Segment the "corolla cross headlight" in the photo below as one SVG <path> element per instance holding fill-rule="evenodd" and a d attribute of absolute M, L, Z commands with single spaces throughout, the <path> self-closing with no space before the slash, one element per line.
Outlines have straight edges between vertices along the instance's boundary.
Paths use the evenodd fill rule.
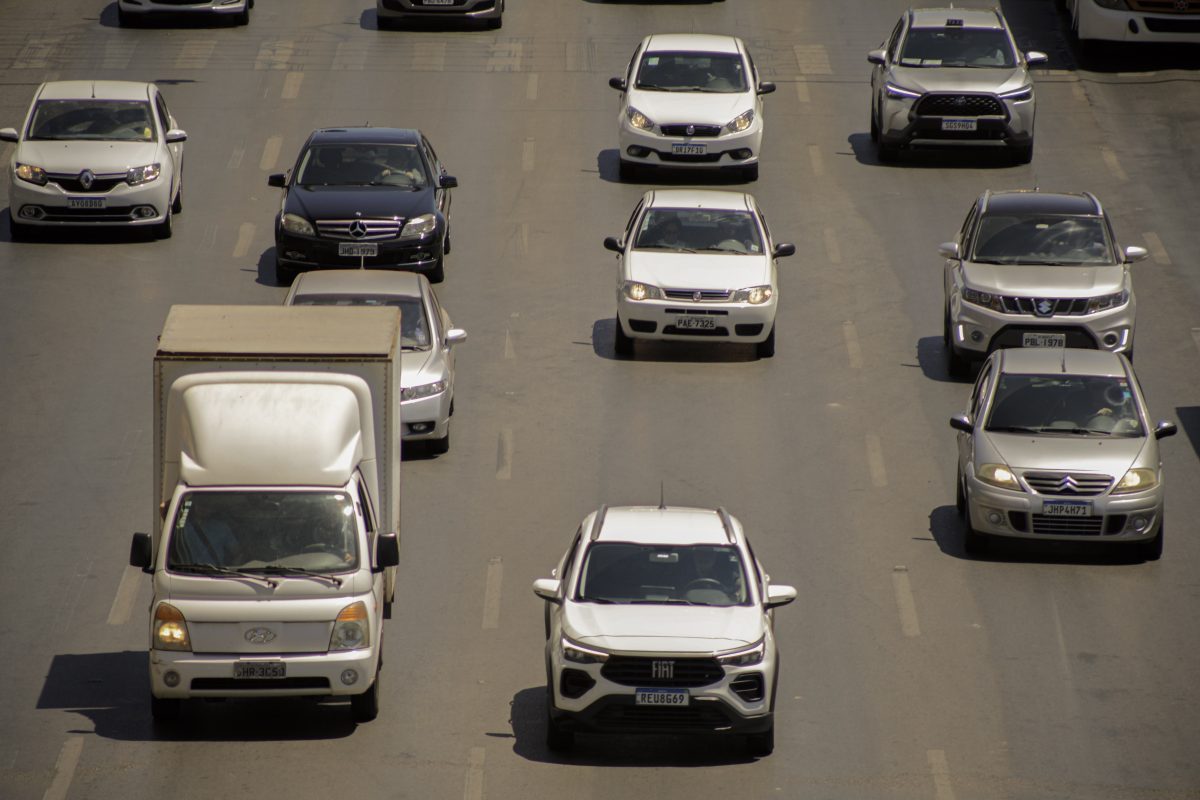
<path fill-rule="evenodd" d="M 329 651 L 342 651 L 362 649 L 370 646 L 369 619 L 366 604 L 360 600 L 346 607 L 339 613 L 335 621 L 329 644 Z"/>
<path fill-rule="evenodd" d="M 1007 466 L 1000 464 L 982 464 L 976 471 L 976 476 L 982 481 L 997 487 L 1018 491 L 1022 490 L 1013 473 Z"/>
<path fill-rule="evenodd" d="M 400 234 L 400 238 L 404 239 L 420 237 L 433 231 L 436 227 L 437 221 L 436 216 L 432 213 L 426 213 L 409 219 L 404 226 Z"/>
<path fill-rule="evenodd" d="M 769 285 L 761 285 L 738 290 L 734 293 L 732 299 L 736 302 L 746 302 L 755 305 L 766 303 L 773 297 L 773 287 Z"/>
<path fill-rule="evenodd" d="M 1121 494 L 1145 491 L 1153 488 L 1158 485 L 1158 475 L 1156 470 L 1147 468 L 1136 468 L 1128 470 L 1113 489 L 1111 494 Z"/>
<path fill-rule="evenodd" d="M 726 130 L 733 133 L 742 132 L 748 129 L 751 125 L 755 117 L 754 109 L 749 109 L 736 117 L 725 125 Z"/>
<path fill-rule="evenodd" d="M 563 635 L 560 643 L 564 660 L 579 664 L 593 664 L 606 662 L 610 655 L 603 651 L 585 646 Z"/>
<path fill-rule="evenodd" d="M 161 164 L 157 163 L 147 165 L 129 168 L 125 179 L 128 185 L 135 186 L 154 181 L 161 175 Z"/>
<path fill-rule="evenodd" d="M 641 112 L 635 108 L 629 107 L 626 112 L 627 119 L 632 126 L 641 130 L 652 131 L 655 127 L 655 123 Z"/>
<path fill-rule="evenodd" d="M 281 220 L 281 226 L 286 232 L 297 234 L 310 236 L 314 236 L 314 230 L 312 224 L 306 219 L 299 215 L 290 213 L 285 213 Z"/>
<path fill-rule="evenodd" d="M 715 658 L 719 664 L 726 666 L 749 666 L 761 663 L 765 653 L 765 638 L 748 647 L 716 654 Z"/>
<path fill-rule="evenodd" d="M 636 301 L 662 299 L 662 294 L 660 289 L 655 286 L 635 281 L 625 281 L 622 286 L 622 291 L 628 299 Z"/>
<path fill-rule="evenodd" d="M 921 92 L 906 88 L 889 81 L 885 83 L 885 92 L 886 96 L 892 99 L 914 99 L 922 96 Z"/>
<path fill-rule="evenodd" d="M 1000 295 L 990 293 L 964 287 L 961 292 L 962 299 L 967 302 L 997 311 L 1004 311 L 1003 302 Z"/>
<path fill-rule="evenodd" d="M 429 397 L 445 391 L 447 383 L 443 380 L 433 382 L 414 386 L 404 387 L 401 391 L 401 401 L 407 401 Z"/>
<path fill-rule="evenodd" d="M 46 184 L 48 180 L 45 170 L 40 167 L 28 164 L 22 164 L 18 163 L 15 169 L 16 176 L 20 179 L 40 186 Z"/>
<path fill-rule="evenodd" d="M 999 94 L 999 99 L 1015 102 L 1023 102 L 1032 99 L 1033 95 L 1033 88 L 1032 84 L 1028 84 L 1017 89 Z"/>
<path fill-rule="evenodd" d="M 155 610 L 153 622 L 152 643 L 152 649 L 160 650 L 191 651 L 190 640 L 186 621 L 181 611 L 169 603 L 160 603 Z"/>
<path fill-rule="evenodd" d="M 1129 298 L 1129 293 L 1126 289 L 1117 293 L 1091 298 L 1088 303 L 1087 308 L 1087 313 L 1093 313 L 1109 309 L 1118 307 L 1125 304 Z"/>

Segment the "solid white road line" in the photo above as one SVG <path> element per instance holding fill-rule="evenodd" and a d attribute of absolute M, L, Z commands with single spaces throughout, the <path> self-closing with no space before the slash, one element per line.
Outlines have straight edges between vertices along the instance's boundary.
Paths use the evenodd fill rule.
<path fill-rule="evenodd" d="M 817 145 L 808 145 L 807 149 L 812 168 L 814 175 L 821 177 L 824 173 L 824 169 L 823 158 L 820 149 Z"/>
<path fill-rule="evenodd" d="M 888 483 L 880 439 L 877 435 L 869 434 L 865 438 L 868 465 L 871 477 L 872 485 L 878 488 L 886 487 Z"/>
<path fill-rule="evenodd" d="M 67 796 L 83 747 L 84 741 L 83 736 L 71 736 L 66 739 L 56 762 L 54 776 L 51 784 L 43 795 L 43 800 L 64 800 Z"/>
<path fill-rule="evenodd" d="M 831 75 L 832 73 L 827 51 L 824 45 L 816 44 L 814 45 L 794 45 L 793 49 L 800 72 L 806 75 Z"/>
<path fill-rule="evenodd" d="M 535 156 L 535 140 L 532 138 L 526 138 L 523 144 L 522 153 L 522 170 L 525 172 L 530 172 L 534 170 Z"/>
<path fill-rule="evenodd" d="M 143 575 L 140 569 L 126 565 L 107 619 L 107 625 L 123 625 L 129 621 L 132 608 L 137 596 L 140 582 Z"/>
<path fill-rule="evenodd" d="M 1172 263 L 1170 258 L 1159 236 L 1153 232 L 1145 232 L 1143 236 L 1151 256 L 1156 263 L 1167 265 Z"/>
<path fill-rule="evenodd" d="M 206 67 L 216 44 L 216 40 L 202 40 L 200 41 L 192 41 L 184 43 L 174 63 L 175 69 L 202 69 Z"/>
<path fill-rule="evenodd" d="M 498 629 L 500 612 L 501 588 L 503 573 L 503 565 L 500 557 L 489 558 L 485 587 L 482 625 L 482 629 Z"/>
<path fill-rule="evenodd" d="M 278 159 L 280 153 L 282 142 L 282 136 L 276 135 L 267 139 L 260 162 L 260 169 L 264 171 L 269 171 L 274 168 Z"/>
<path fill-rule="evenodd" d="M 253 242 L 256 229 L 254 223 L 244 222 L 239 225 L 238 238 L 232 254 L 233 258 L 238 259 L 246 257 Z"/>
<path fill-rule="evenodd" d="M 934 781 L 936 800 L 956 800 L 952 785 L 947 761 L 944 750 L 927 750 L 927 757 Z"/>
<path fill-rule="evenodd" d="M 920 630 L 915 603 L 907 568 L 901 564 L 893 568 L 892 576 L 897 605 L 900 618 L 902 631 L 906 637 L 912 638 L 920 635 Z"/>
<path fill-rule="evenodd" d="M 288 73 L 285 78 L 281 94 L 281 99 L 288 100 L 296 99 L 300 92 L 300 88 L 304 77 L 304 73 L 300 71 L 293 71 Z"/>
<path fill-rule="evenodd" d="M 862 359 L 862 353 L 856 330 L 855 322 L 846 320 L 843 324 L 843 331 L 850 369 L 857 369 L 861 368 L 863 364 Z"/>
<path fill-rule="evenodd" d="M 831 227 L 825 227 L 823 230 L 823 240 L 829 262 L 832 264 L 837 264 L 841 262 L 840 246 L 837 237 L 837 233 L 835 229 Z"/>
<path fill-rule="evenodd" d="M 496 477 L 499 480 L 507 480 L 511 478 L 513 437 L 511 428 L 504 428 L 500 433 L 498 439 Z"/>
<path fill-rule="evenodd" d="M 538 93 L 538 73 L 530 73 L 527 80 L 526 93 L 527 100 L 532 101 L 536 101 Z"/>
<path fill-rule="evenodd" d="M 480 800 L 484 797 L 483 786 L 483 771 L 485 759 L 485 750 L 481 747 L 471 747 L 468 756 L 468 763 L 464 789 L 464 800 Z"/>
<path fill-rule="evenodd" d="M 1120 163 L 1115 152 L 1108 147 L 1102 147 L 1100 150 L 1102 158 L 1113 176 L 1118 180 L 1123 182 L 1128 181 L 1128 177 Z"/>

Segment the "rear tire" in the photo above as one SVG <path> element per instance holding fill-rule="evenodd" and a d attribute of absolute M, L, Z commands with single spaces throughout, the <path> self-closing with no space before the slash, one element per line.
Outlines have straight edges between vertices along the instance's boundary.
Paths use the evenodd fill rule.
<path fill-rule="evenodd" d="M 157 698 L 151 694 L 150 700 L 151 714 L 152 720 L 156 723 L 169 723 L 177 721 L 180 718 L 182 702 L 180 698 Z"/>
<path fill-rule="evenodd" d="M 628 358 L 634 355 L 634 340 L 624 332 L 619 318 L 615 318 L 614 343 L 614 352 L 620 358 Z"/>
<path fill-rule="evenodd" d="M 761 342 L 756 344 L 756 354 L 759 359 L 772 358 L 775 354 L 776 327 L 773 323 L 771 330 L 766 339 Z"/>
<path fill-rule="evenodd" d="M 351 711 L 354 722 L 363 723 L 372 721 L 377 718 L 379 710 L 379 686 L 381 678 L 381 670 L 377 669 L 375 679 L 369 689 L 363 693 L 351 696 Z"/>
<path fill-rule="evenodd" d="M 751 755 L 759 758 L 768 756 L 772 754 L 774 749 L 774 725 L 772 721 L 771 727 L 765 731 L 760 733 L 750 734 L 747 737 L 747 743 L 748 749 Z"/>
<path fill-rule="evenodd" d="M 1154 539 L 1144 542 L 1138 544 L 1138 553 L 1144 561 L 1157 561 L 1161 558 L 1163 550 L 1164 526 L 1164 522 L 1160 520 L 1159 530 Z"/>

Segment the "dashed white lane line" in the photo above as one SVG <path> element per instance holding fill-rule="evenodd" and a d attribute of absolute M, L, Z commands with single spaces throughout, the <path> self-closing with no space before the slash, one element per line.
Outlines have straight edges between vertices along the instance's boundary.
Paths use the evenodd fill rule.
<path fill-rule="evenodd" d="M 43 796 L 43 800 L 64 800 L 67 796 L 83 748 L 84 740 L 83 736 L 70 736 L 65 741 L 55 765 L 55 771 L 53 779 Z"/>
<path fill-rule="evenodd" d="M 841 256 L 839 243 L 836 230 L 832 227 L 825 227 L 823 230 L 823 240 L 829 262 L 832 264 L 837 264 L 841 262 Z"/>
<path fill-rule="evenodd" d="M 936 800 L 956 800 L 952 785 L 947 761 L 944 750 L 927 750 L 927 756 L 934 783 Z"/>
<path fill-rule="evenodd" d="M 503 428 L 498 437 L 496 476 L 497 480 L 507 480 L 511 478 L 513 442 L 512 428 Z"/>
<path fill-rule="evenodd" d="M 507 360 L 513 360 L 516 358 L 510 329 L 506 331 L 504 349 L 503 358 Z"/>
<path fill-rule="evenodd" d="M 304 73 L 300 71 L 293 71 L 288 73 L 285 78 L 281 94 L 281 99 L 288 100 L 296 99 L 299 95 L 304 76 Z"/>
<path fill-rule="evenodd" d="M 797 80 L 795 84 L 796 90 L 797 101 L 801 103 L 808 103 L 811 101 L 811 97 L 808 84 L 803 78 Z"/>
<path fill-rule="evenodd" d="M 226 167 L 231 170 L 236 170 L 240 168 L 245 155 L 245 146 L 237 146 L 231 153 L 229 160 Z"/>
<path fill-rule="evenodd" d="M 800 72 L 806 75 L 831 75 L 832 71 L 825 45 L 816 44 L 814 45 L 794 45 L 793 49 Z"/>
<path fill-rule="evenodd" d="M 206 67 L 216 45 L 216 40 L 202 40 L 200 41 L 192 41 L 184 43 L 174 63 L 175 69 L 202 69 Z"/>
<path fill-rule="evenodd" d="M 491 53 L 485 67 L 485 72 L 521 72 L 523 56 L 523 43 L 518 41 L 498 42 L 491 46 Z"/>
<path fill-rule="evenodd" d="M 133 42 L 114 40 L 110 40 L 105 43 L 103 57 L 100 65 L 101 69 L 110 70 L 123 70 L 127 68 L 132 58 L 137 45 Z"/>
<path fill-rule="evenodd" d="M 243 222 L 239 227 L 238 237 L 232 255 L 233 258 L 238 259 L 246 257 L 248 254 L 254 238 L 256 227 L 253 223 Z"/>
<path fill-rule="evenodd" d="M 1128 181 L 1128 177 L 1120 163 L 1115 152 L 1112 149 L 1105 147 L 1100 148 L 1101 156 L 1103 160 L 1113 176 L 1121 181 Z"/>
<path fill-rule="evenodd" d="M 536 101 L 538 94 L 538 84 L 539 82 L 538 73 L 530 73 L 527 80 L 526 91 L 526 99 L 530 101 Z"/>
<path fill-rule="evenodd" d="M 335 71 L 363 71 L 368 51 L 360 42 L 352 41 L 343 41 L 337 45 L 331 67 Z"/>
<path fill-rule="evenodd" d="M 480 800 L 484 797 L 483 774 L 485 759 L 485 750 L 481 747 L 472 747 L 469 752 L 467 769 L 464 788 L 464 800 Z"/>
<path fill-rule="evenodd" d="M 287 69 L 294 50 L 294 42 L 285 40 L 270 40 L 262 43 L 257 53 L 254 68 L 258 70 L 264 70 Z"/>
<path fill-rule="evenodd" d="M 501 590 L 503 574 L 503 566 L 501 557 L 489 558 L 485 587 L 482 625 L 482 629 L 496 629 L 499 625 Z"/>
<path fill-rule="evenodd" d="M 532 138 L 526 138 L 523 143 L 522 152 L 522 171 L 529 172 L 533 171 L 535 162 L 535 140 Z"/>
<path fill-rule="evenodd" d="M 881 444 L 879 437 L 873 434 L 867 434 L 865 438 L 867 458 L 872 484 L 876 488 L 886 487 L 888 483 Z"/>
<path fill-rule="evenodd" d="M 892 576 L 897 605 L 900 618 L 902 631 L 906 637 L 912 638 L 920 635 L 920 630 L 915 603 L 907 568 L 902 565 L 898 565 L 893 568 Z"/>
<path fill-rule="evenodd" d="M 859 369 L 863 366 L 862 357 L 862 352 L 857 334 L 855 323 L 852 321 L 845 321 L 843 324 L 843 331 L 847 353 L 849 366 L 853 369 Z"/>
<path fill-rule="evenodd" d="M 282 136 L 276 135 L 267 139 L 260 161 L 260 169 L 264 171 L 269 171 L 274 168 L 278 159 L 281 150 L 282 140 Z"/>
<path fill-rule="evenodd" d="M 124 571 L 107 619 L 107 625 L 123 625 L 129 621 L 133 605 L 137 596 L 140 580 L 144 574 L 136 567 L 127 566 Z"/>
<path fill-rule="evenodd" d="M 412 69 L 422 71 L 440 71 L 444 70 L 445 51 L 446 47 L 445 42 L 418 42 L 413 46 Z"/>
<path fill-rule="evenodd" d="M 1153 232 L 1145 232 L 1143 236 L 1150 254 L 1154 261 L 1159 264 L 1168 265 L 1172 263 L 1170 258 L 1159 236 Z"/>
<path fill-rule="evenodd" d="M 808 145 L 807 151 L 814 175 L 821 177 L 824 173 L 824 169 L 823 158 L 820 149 L 817 145 Z"/>

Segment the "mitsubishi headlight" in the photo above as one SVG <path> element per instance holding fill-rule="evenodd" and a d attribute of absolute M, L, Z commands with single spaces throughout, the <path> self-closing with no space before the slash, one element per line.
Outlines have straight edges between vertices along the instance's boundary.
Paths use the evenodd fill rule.
<path fill-rule="evenodd" d="M 627 119 L 632 126 L 639 129 L 649 131 L 653 131 L 656 124 L 641 112 L 635 108 L 629 107 L 626 112 Z"/>
<path fill-rule="evenodd" d="M 335 621 L 329 644 L 329 651 L 345 651 L 365 648 L 370 645 L 370 639 L 367 608 L 364 602 L 358 601 L 342 609 Z"/>
<path fill-rule="evenodd" d="M 1111 494 L 1123 494 L 1144 491 L 1151 489 L 1158 485 L 1158 475 L 1156 470 L 1147 468 L 1135 468 L 1127 471 L 1111 492 Z"/>
<path fill-rule="evenodd" d="M 1023 102 L 1032 99 L 1033 95 L 1033 84 L 1028 84 L 1017 89 L 1002 93 L 998 95 L 1000 99 L 1013 102 Z"/>
<path fill-rule="evenodd" d="M 160 650 L 191 651 L 190 641 L 186 621 L 181 611 L 168 603 L 160 603 L 155 610 L 153 622 L 152 649 Z"/>
<path fill-rule="evenodd" d="M 765 637 L 754 644 L 748 647 L 716 654 L 715 658 L 720 665 L 727 666 L 749 666 L 761 663 L 765 653 Z"/>
<path fill-rule="evenodd" d="M 579 664 L 588 664 L 603 663 L 608 660 L 609 654 L 601 650 L 590 648 L 574 641 L 563 635 L 560 644 L 564 660 Z"/>
<path fill-rule="evenodd" d="M 997 487 L 1017 491 L 1022 490 L 1013 473 L 1007 466 L 1000 464 L 982 464 L 976 471 L 976 476 L 982 481 Z"/>
<path fill-rule="evenodd" d="M 154 181 L 161 175 L 161 164 L 157 163 L 147 165 L 129 168 L 125 179 L 128 185 L 135 186 Z"/>
<path fill-rule="evenodd" d="M 445 380 L 440 380 L 434 382 L 401 388 L 401 401 L 407 401 L 430 397 L 445 391 L 447 384 Z"/>
<path fill-rule="evenodd" d="M 1125 304 L 1129 298 L 1129 292 L 1126 290 L 1117 293 L 1091 298 L 1088 302 L 1087 309 L 1087 313 L 1093 313 L 1118 307 Z"/>
<path fill-rule="evenodd" d="M 622 286 L 622 291 L 629 300 L 640 301 L 662 299 L 662 295 L 661 290 L 657 287 L 652 285 L 634 281 L 625 281 Z"/>
<path fill-rule="evenodd" d="M 914 99 L 922 96 L 921 92 L 909 89 L 889 81 L 885 83 L 885 93 L 888 98 L 895 99 Z"/>
<path fill-rule="evenodd" d="M 18 163 L 15 169 L 16 176 L 20 179 L 41 186 L 46 184 L 48 180 L 45 170 L 40 167 L 28 164 L 22 164 Z"/>
<path fill-rule="evenodd" d="M 281 227 L 286 231 L 290 233 L 310 236 L 314 236 L 314 230 L 312 224 L 306 219 L 299 215 L 290 213 L 285 213 L 281 220 Z"/>
<path fill-rule="evenodd" d="M 766 303 L 773 297 L 773 287 L 769 285 L 761 285 L 738 290 L 734 292 L 732 298 L 734 302 L 746 302 L 755 305 Z"/>
<path fill-rule="evenodd" d="M 961 292 L 961 296 L 964 301 L 1000 312 L 1004 312 L 1003 302 L 1001 296 L 987 292 L 972 289 L 968 287 L 964 287 Z"/>
<path fill-rule="evenodd" d="M 404 226 L 400 234 L 400 238 L 404 239 L 415 238 L 425 235 L 431 232 L 436 228 L 437 222 L 436 216 L 432 213 L 426 213 L 409 219 Z"/>
<path fill-rule="evenodd" d="M 724 126 L 726 130 L 733 133 L 742 132 L 748 129 L 751 125 L 755 117 L 754 109 L 749 109 L 736 117 Z"/>

